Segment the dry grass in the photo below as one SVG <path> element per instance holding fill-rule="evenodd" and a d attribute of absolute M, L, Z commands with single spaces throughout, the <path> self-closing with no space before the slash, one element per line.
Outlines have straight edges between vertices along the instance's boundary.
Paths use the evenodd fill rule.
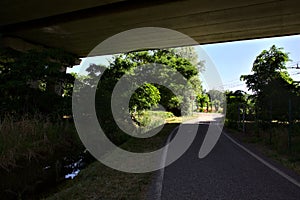
<path fill-rule="evenodd" d="M 21 119 L 15 120 L 11 117 L 7 116 L 0 121 L 0 168 L 4 169 L 8 171 L 20 165 L 25 162 L 29 162 L 32 160 L 37 160 L 46 159 L 52 156 L 55 150 L 72 145 L 77 141 L 77 134 L 75 128 L 70 124 L 56 122 L 52 122 L 48 119 L 37 115 L 33 117 L 24 117 Z"/>
<path fill-rule="evenodd" d="M 194 119 L 200 116 L 197 114 L 193 114 L 192 116 L 188 116 L 178 117 L 175 116 L 171 117 L 165 119 L 166 123 L 182 123 L 189 120 Z"/>

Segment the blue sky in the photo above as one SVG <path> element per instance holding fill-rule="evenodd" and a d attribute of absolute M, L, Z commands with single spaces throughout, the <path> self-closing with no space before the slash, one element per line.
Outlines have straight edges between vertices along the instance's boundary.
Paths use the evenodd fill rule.
<path fill-rule="evenodd" d="M 287 63 L 287 67 L 294 66 L 299 62 L 300 67 L 300 35 L 294 35 L 296 36 L 291 36 L 271 38 L 251 40 L 223 43 L 216 44 L 202 45 L 201 47 L 208 55 L 214 64 L 218 71 L 222 79 L 225 88 L 234 90 L 239 89 L 246 89 L 239 80 L 239 77 L 244 74 L 251 74 L 252 65 L 256 57 L 265 49 L 269 49 L 273 44 L 279 47 L 283 47 L 285 52 L 289 52 L 289 56 L 292 62 Z M 300 80 L 300 75 L 295 75 L 292 77 L 296 80 Z M 298 70 L 288 70 L 291 74 L 295 74 Z"/>
<path fill-rule="evenodd" d="M 271 38 L 241 41 L 224 43 L 212 44 L 197 46 L 196 47 L 198 54 L 200 60 L 207 59 L 206 66 L 207 68 L 214 65 L 218 72 L 222 80 L 222 84 L 225 89 L 235 90 L 239 89 L 246 90 L 246 88 L 243 82 L 239 81 L 239 77 L 244 74 L 250 74 L 251 72 L 252 65 L 257 55 L 258 55 L 265 49 L 269 49 L 272 45 L 276 45 L 278 47 L 283 47 L 285 52 L 289 52 L 289 56 L 292 62 L 287 63 L 287 66 L 295 66 L 298 62 L 300 67 L 300 35 L 294 35 L 296 36 L 291 36 Z M 109 56 L 103 56 L 99 57 L 94 57 L 87 60 L 83 59 L 82 63 L 78 66 L 74 66 L 71 70 L 69 68 L 68 72 L 72 71 L 76 72 L 81 71 L 87 66 L 91 63 L 100 64 L 108 64 L 107 59 L 112 58 Z M 292 74 L 296 74 L 299 70 L 287 70 Z M 291 76 L 296 80 L 300 80 L 300 75 Z M 204 54 L 208 54 L 205 56 Z M 209 58 L 205 57 L 208 56 Z"/>

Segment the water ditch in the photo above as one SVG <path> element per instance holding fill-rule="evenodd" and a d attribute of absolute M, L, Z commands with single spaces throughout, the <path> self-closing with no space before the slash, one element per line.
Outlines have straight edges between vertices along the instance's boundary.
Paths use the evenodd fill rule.
<path fill-rule="evenodd" d="M 28 161 L 23 161 L 24 165 L 16 167 L 10 171 L 2 169 L 0 171 L 0 175 L 1 179 L 0 184 L 0 193 L 1 199 L 6 200 L 15 200 L 19 199 L 32 200 L 39 199 L 49 194 L 53 193 L 57 190 L 57 186 L 67 181 L 72 181 L 80 172 L 80 171 L 86 167 L 95 160 L 89 153 L 88 151 L 85 151 L 75 156 L 64 157 L 61 159 L 56 160 L 49 163 L 45 163 L 41 161 L 31 161 L 29 164 Z"/>

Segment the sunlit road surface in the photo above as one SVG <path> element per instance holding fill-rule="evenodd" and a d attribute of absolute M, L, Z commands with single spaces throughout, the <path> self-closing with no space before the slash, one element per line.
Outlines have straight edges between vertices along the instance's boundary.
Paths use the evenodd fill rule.
<path fill-rule="evenodd" d="M 197 135 L 194 141 L 188 150 L 184 154 L 184 155 L 164 170 L 160 198 L 166 200 L 181 200 L 185 199 L 192 200 L 210 199 L 247 200 L 264 200 L 266 199 L 275 200 L 279 199 L 284 200 L 300 200 L 300 188 L 294 184 L 288 179 L 272 169 L 258 159 L 251 155 L 229 139 L 223 132 L 220 138 L 213 150 L 203 159 L 198 159 L 199 150 L 208 128 L 208 122 L 221 115 L 216 116 L 208 114 L 203 114 L 200 118 L 187 122 L 190 123 L 199 123 L 199 127 Z M 299 182 L 299 176 L 293 174 L 292 179 Z M 281 168 L 279 169 L 284 171 L 287 169 Z"/>
<path fill-rule="evenodd" d="M 223 120 L 224 116 L 223 114 L 215 113 L 199 113 L 198 116 L 198 118 L 190 120 L 187 121 L 182 124 L 191 124 L 204 123 L 208 123 L 212 122 L 215 123 L 219 123 Z"/>

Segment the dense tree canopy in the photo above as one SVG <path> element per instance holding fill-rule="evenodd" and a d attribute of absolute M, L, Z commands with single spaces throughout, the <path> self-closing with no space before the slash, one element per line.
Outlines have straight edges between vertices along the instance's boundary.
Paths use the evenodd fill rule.
<path fill-rule="evenodd" d="M 124 74 L 132 74 L 134 69 L 138 66 L 142 66 L 147 64 L 156 63 L 168 66 L 179 72 L 186 78 L 193 89 L 199 92 L 202 90 L 200 81 L 198 75 L 198 71 L 197 67 L 192 65 L 187 59 L 181 57 L 172 51 L 166 50 L 155 50 L 153 51 L 144 51 L 118 55 L 115 57 L 103 74 L 101 78 L 101 90 L 112 91 L 115 85 Z M 137 111 L 150 108 L 158 103 L 165 107 L 166 110 L 175 113 L 176 115 L 180 115 L 180 105 L 182 101 L 182 97 L 176 96 L 167 88 L 158 84 L 152 83 L 145 83 L 147 84 L 139 88 L 133 96 L 130 104 L 131 110 L 137 110 Z M 168 71 L 161 71 L 159 75 L 170 82 L 174 82 L 174 85 L 179 88 L 183 86 L 176 83 L 169 75 Z M 93 76 L 97 73 L 101 73 L 95 65 L 93 65 L 88 69 L 89 73 L 89 76 Z M 145 68 L 145 73 L 152 73 L 151 70 Z"/>
<path fill-rule="evenodd" d="M 261 52 L 254 61 L 252 70 L 253 74 L 241 76 L 241 80 L 245 81 L 248 88 L 252 91 L 255 98 L 255 103 L 257 110 L 260 114 L 262 119 L 269 119 L 272 112 L 272 117 L 275 119 L 287 119 L 288 109 L 289 100 L 293 99 L 294 105 L 299 95 L 298 88 L 296 84 L 294 84 L 292 79 L 289 75 L 287 71 L 286 64 L 289 60 L 288 54 L 284 52 L 282 48 L 278 48 L 273 45 L 269 50 L 265 50 Z"/>
<path fill-rule="evenodd" d="M 289 84 L 293 81 L 292 80 L 287 73 L 285 64 L 289 59 L 288 54 L 282 51 L 282 48 L 277 48 L 274 44 L 269 50 L 265 50 L 259 55 L 258 55 L 253 64 L 252 70 L 253 74 L 240 76 L 242 80 L 246 81 L 247 87 L 251 90 L 257 95 L 268 92 L 268 86 L 272 84 L 276 84 L 273 82 L 281 80 Z"/>
<path fill-rule="evenodd" d="M 202 93 L 204 94 L 198 94 L 196 97 L 196 103 L 198 104 L 196 104 L 198 108 L 198 110 L 202 112 L 202 110 L 203 112 L 205 107 L 207 112 L 208 112 L 209 102 L 210 104 L 210 99 L 208 94 Z"/>
<path fill-rule="evenodd" d="M 160 100 L 160 94 L 159 90 L 153 85 L 148 83 L 138 88 L 132 96 L 130 100 L 129 108 L 131 109 L 131 112 L 145 110 L 149 109 L 154 106 L 158 105 L 158 104 Z"/>
<path fill-rule="evenodd" d="M 191 88 L 201 91 L 200 81 L 198 77 L 198 71 L 197 67 L 192 65 L 187 59 L 181 57 L 172 51 L 170 50 L 153 50 L 149 51 L 134 52 L 117 55 L 110 61 L 109 66 L 104 66 L 92 65 L 87 69 L 88 75 L 82 82 L 90 86 L 95 87 L 96 85 L 93 78 L 101 74 L 100 80 L 97 86 L 96 99 L 96 108 L 98 119 L 103 128 L 105 133 L 109 133 L 108 137 L 118 144 L 128 137 L 128 135 L 123 133 L 122 132 L 115 123 L 111 106 L 111 98 L 113 90 L 118 82 L 125 77 L 132 78 L 135 73 L 135 69 L 140 66 L 139 70 L 142 70 L 138 77 L 154 73 L 153 68 L 150 64 L 154 63 L 169 66 L 171 70 L 175 70 L 181 73 L 184 78 L 188 81 Z M 165 110 L 172 112 L 177 115 L 181 115 L 181 103 L 184 101 L 183 96 L 177 96 L 166 87 L 156 83 L 146 82 L 142 85 L 137 85 L 133 79 L 129 81 L 133 88 L 137 88 L 131 96 L 129 104 L 129 110 L 124 110 L 124 108 L 119 108 L 125 112 L 131 115 L 131 119 L 138 125 L 142 124 L 138 120 L 141 113 L 150 108 L 155 108 L 159 104 L 163 106 Z M 186 86 L 177 83 L 171 73 L 165 68 L 154 74 L 162 79 L 171 83 L 178 90 L 185 92 L 189 92 L 188 88 L 183 88 Z M 124 123 L 132 123 L 132 121 L 126 121 L 125 119 Z M 128 92 L 124 90 L 124 96 Z M 122 94 L 118 95 L 122 98 Z"/>
<path fill-rule="evenodd" d="M 31 51 L 24 53 L 19 52 L 9 49 L 2 49 L 0 53 L 0 91 L 1 113 L 19 114 L 22 113 L 32 113 L 41 112 L 45 114 L 50 114 L 54 113 L 61 114 L 71 114 L 71 103 L 68 97 L 72 88 L 72 84 L 74 80 L 73 76 L 65 73 L 64 68 L 74 65 L 76 58 L 75 56 L 56 49 L 51 49 L 36 51 Z"/>

